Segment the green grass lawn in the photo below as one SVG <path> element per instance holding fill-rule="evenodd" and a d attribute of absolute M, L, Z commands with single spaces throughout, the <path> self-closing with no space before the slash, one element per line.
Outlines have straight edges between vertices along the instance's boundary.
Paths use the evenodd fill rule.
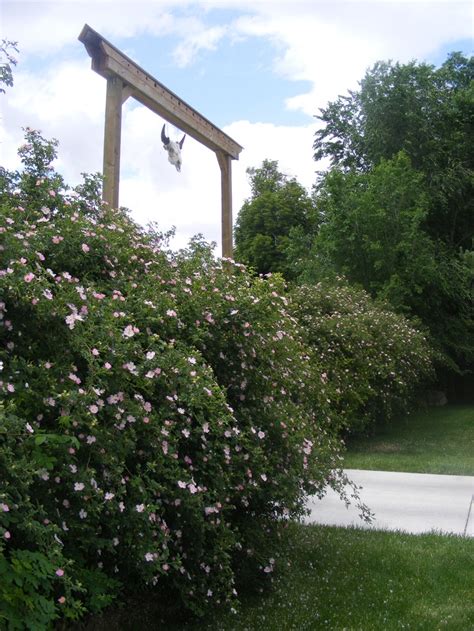
<path fill-rule="evenodd" d="M 388 631 L 404 629 L 427 631 L 446 629 L 453 631 L 469 631 L 474 629 L 474 602 L 472 596 L 474 581 L 474 540 L 455 536 L 414 535 L 323 526 L 290 524 L 283 537 L 273 583 L 264 590 L 241 595 L 242 605 L 236 614 L 227 613 L 221 605 L 208 619 L 194 623 L 177 622 L 176 616 L 164 619 L 160 610 L 153 607 L 152 598 L 132 607 L 129 602 L 123 609 L 116 609 L 80 628 L 89 630 L 128 631 L 178 631 L 232 631 L 309 631 L 323 629 L 334 631 Z"/>
<path fill-rule="evenodd" d="M 199 625 L 200 629 L 227 630 L 272 631 L 327 629 L 333 631 L 387 631 L 403 629 L 434 631 L 441 629 L 468 631 L 474 628 L 474 603 L 472 597 L 472 587 L 474 583 L 474 541 L 453 536 L 413 535 L 331 527 L 290 525 L 280 561 L 284 569 L 275 577 L 273 587 L 267 594 L 245 598 L 240 613 L 215 616 L 208 625 Z M 190 626 L 182 628 L 195 629 L 199 628 Z"/>
<path fill-rule="evenodd" d="M 378 427 L 374 436 L 349 440 L 344 466 L 348 468 L 374 470 L 415 472 L 462 475 L 474 475 L 474 405 L 449 405 L 443 407 L 431 408 L 395 421 L 389 425 Z"/>

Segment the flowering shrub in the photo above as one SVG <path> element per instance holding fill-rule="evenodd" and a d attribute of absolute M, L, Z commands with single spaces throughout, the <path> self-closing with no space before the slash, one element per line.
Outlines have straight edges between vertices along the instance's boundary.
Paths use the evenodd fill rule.
<path fill-rule="evenodd" d="M 320 492 L 327 481 L 339 489 L 344 480 L 339 470 L 338 439 L 333 435 L 330 410 L 312 374 L 313 368 L 296 321 L 288 314 L 281 279 L 253 279 L 240 265 L 213 260 L 208 248 L 197 242 L 187 251 L 173 255 L 164 251 L 158 233 L 138 227 L 123 210 L 112 210 L 98 201 L 98 179 L 89 176 L 81 187 L 71 191 L 51 166 L 56 146 L 29 129 L 22 150 L 23 172 L 0 172 L 0 392 L 3 400 L 0 416 L 0 620 L 29 628 L 45 628 L 57 617 L 77 619 L 86 612 L 100 611 L 122 592 L 147 586 L 158 595 L 171 592 L 181 604 L 199 614 L 208 606 L 236 600 L 236 579 L 250 568 L 264 576 L 272 573 L 271 536 L 281 517 L 301 515 L 306 493 Z"/>
<path fill-rule="evenodd" d="M 369 429 L 379 420 L 389 421 L 394 415 L 407 410 L 421 383 L 429 378 L 432 372 L 432 352 L 425 336 L 404 317 L 373 301 L 365 291 L 348 285 L 343 279 L 337 279 L 335 283 L 327 282 L 295 288 L 291 297 L 291 309 L 300 321 L 307 343 L 312 347 L 315 357 L 314 362 L 319 365 L 321 386 L 346 431 L 359 432 Z"/>

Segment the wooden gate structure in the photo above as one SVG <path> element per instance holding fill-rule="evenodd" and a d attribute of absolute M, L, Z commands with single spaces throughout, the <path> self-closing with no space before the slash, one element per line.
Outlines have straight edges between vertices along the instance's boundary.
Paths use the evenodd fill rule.
<path fill-rule="evenodd" d="M 233 253 L 232 236 L 232 183 L 231 160 L 238 159 L 242 147 L 193 108 L 176 95 L 86 24 L 83 28 L 78 38 L 84 45 L 92 60 L 92 69 L 107 80 L 104 141 L 103 172 L 104 179 L 103 192 L 103 199 L 113 207 L 118 207 L 119 195 L 121 128 L 122 104 L 131 96 L 157 114 L 215 152 L 221 172 L 221 202 L 222 256 L 231 258 Z"/>

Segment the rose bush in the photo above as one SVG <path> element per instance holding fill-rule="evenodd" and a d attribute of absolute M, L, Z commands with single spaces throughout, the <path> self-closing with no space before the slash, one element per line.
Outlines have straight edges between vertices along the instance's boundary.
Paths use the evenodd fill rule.
<path fill-rule="evenodd" d="M 81 186 L 71 191 L 51 166 L 56 154 L 55 143 L 44 140 L 38 132 L 26 130 L 26 143 L 20 150 L 24 168 L 18 172 L 0 171 L 0 582 L 0 620 L 12 628 L 48 628 L 56 618 L 76 619 L 88 612 L 99 612 L 121 594 L 147 587 L 157 598 L 167 593 L 195 613 L 236 599 L 236 583 L 245 571 L 269 575 L 274 567 L 272 537 L 282 517 L 302 515 L 306 493 L 320 492 L 327 482 L 340 489 L 344 480 L 332 412 L 317 380 L 298 323 L 288 312 L 282 279 L 254 278 L 238 264 L 215 261 L 207 247 L 196 241 L 189 250 L 176 254 L 168 253 L 158 232 L 137 226 L 123 209 L 114 210 L 99 202 L 100 180 L 88 176 Z"/>
<path fill-rule="evenodd" d="M 340 277 L 334 281 L 328 281 L 297 287 L 291 293 L 291 310 L 301 323 L 301 330 L 314 355 L 314 363 L 319 366 L 321 388 L 328 398 L 336 417 L 341 420 L 343 432 L 355 433 L 373 429 L 374 424 L 381 421 L 388 422 L 396 415 L 408 411 L 421 386 L 433 376 L 432 369 L 433 352 L 426 336 L 405 317 L 392 311 L 388 306 L 374 300 L 364 290 L 351 286 Z"/>

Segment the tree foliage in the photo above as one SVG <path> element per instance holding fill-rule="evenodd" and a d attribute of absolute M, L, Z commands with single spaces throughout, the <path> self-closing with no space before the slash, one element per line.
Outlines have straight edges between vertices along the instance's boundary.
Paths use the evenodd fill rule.
<path fill-rule="evenodd" d="M 0 93 L 5 93 L 5 87 L 13 87 L 13 69 L 17 62 L 15 55 L 15 53 L 18 53 L 17 42 L 9 41 L 11 40 L 2 39 L 0 43 Z"/>
<path fill-rule="evenodd" d="M 247 170 L 250 179 L 251 191 L 251 198 L 245 202 L 238 215 L 235 231 L 235 258 L 250 266 L 259 273 L 280 272 L 289 278 L 293 275 L 286 251 L 292 229 L 298 227 L 306 233 L 314 229 L 314 204 L 306 190 L 294 179 L 290 179 L 278 170 L 278 162 L 265 160 L 260 168 L 252 168 Z"/>
<path fill-rule="evenodd" d="M 346 276 L 352 282 L 362 285 L 374 295 L 384 294 L 398 308 L 409 307 L 419 293 L 432 264 L 433 252 L 432 242 L 422 229 L 427 213 L 427 199 L 423 184 L 423 176 L 412 169 L 409 159 L 403 152 L 391 160 L 384 160 L 368 173 L 347 172 L 334 168 L 328 174 L 320 191 L 318 202 L 321 213 L 324 217 L 319 234 L 315 241 L 314 253 L 321 261 L 321 266 L 325 265 Z"/>
<path fill-rule="evenodd" d="M 319 368 L 319 377 L 324 394 L 331 402 L 331 407 L 336 411 L 343 430 L 348 433 L 371 431 L 376 423 L 388 423 L 396 416 L 409 410 L 420 386 L 432 377 L 432 350 L 424 334 L 419 331 L 402 315 L 394 313 L 388 304 L 374 301 L 367 292 L 350 285 L 345 279 L 337 278 L 314 284 L 294 287 L 290 294 L 290 302 L 292 311 L 302 325 L 303 334 L 313 353 L 313 361 Z"/>
<path fill-rule="evenodd" d="M 315 135 L 315 159 L 330 157 L 332 166 L 319 180 L 317 188 L 317 206 L 321 229 L 313 243 L 310 257 L 293 259 L 294 271 L 307 280 L 342 273 L 378 297 L 388 299 L 395 308 L 418 318 L 427 326 L 440 352 L 441 363 L 453 370 L 462 372 L 472 367 L 474 358 L 472 299 L 473 272 L 469 264 L 474 234 L 474 154 L 472 150 L 474 131 L 474 60 L 453 52 L 440 68 L 414 62 L 406 64 L 379 62 L 367 72 L 357 91 L 353 91 L 331 103 L 321 113 L 322 128 Z M 290 245 L 293 253 L 302 253 L 302 243 L 296 239 Z"/>
<path fill-rule="evenodd" d="M 367 72 L 360 84 L 360 89 L 340 97 L 323 109 L 320 118 L 324 126 L 315 134 L 315 159 L 330 157 L 332 166 L 357 172 L 368 172 L 382 161 L 393 159 L 401 150 L 407 154 L 415 170 L 424 174 L 430 201 L 425 229 L 432 238 L 442 240 L 453 248 L 470 247 L 474 224 L 473 163 L 472 139 L 474 135 L 474 57 L 468 59 L 459 53 L 452 53 L 439 69 L 424 63 L 411 62 L 407 64 L 379 62 Z"/>

